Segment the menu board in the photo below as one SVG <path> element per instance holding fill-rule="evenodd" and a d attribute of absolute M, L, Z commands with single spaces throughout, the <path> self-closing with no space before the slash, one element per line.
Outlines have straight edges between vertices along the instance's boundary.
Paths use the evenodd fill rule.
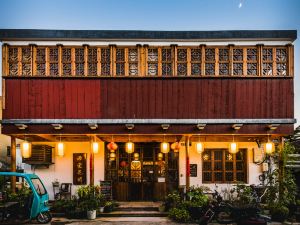
<path fill-rule="evenodd" d="M 73 153 L 73 184 L 76 185 L 85 185 L 87 182 L 87 176 L 86 169 L 87 165 L 86 159 L 87 161 L 87 154 L 85 153 Z"/>
<path fill-rule="evenodd" d="M 190 164 L 190 177 L 197 177 L 197 164 Z"/>
<path fill-rule="evenodd" d="M 106 200 L 111 200 L 112 198 L 112 182 L 110 181 L 100 181 L 100 186 L 101 192 L 104 196 Z"/>

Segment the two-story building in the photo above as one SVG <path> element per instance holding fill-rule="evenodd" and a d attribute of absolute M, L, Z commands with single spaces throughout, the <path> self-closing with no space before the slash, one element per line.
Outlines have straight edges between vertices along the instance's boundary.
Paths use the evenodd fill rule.
<path fill-rule="evenodd" d="M 2 49 L 2 84 L 3 108 L 2 133 L 11 136 L 12 157 L 16 149 L 15 138 L 22 139 L 24 162 L 30 165 L 32 170 L 43 179 L 52 199 L 52 184 L 55 180 L 72 183 L 73 192 L 77 185 L 98 184 L 100 180 L 112 181 L 113 198 L 117 200 L 160 200 L 169 191 L 183 187 L 206 185 L 213 188 L 215 184 L 224 187 L 236 182 L 259 184 L 263 158 L 274 150 L 274 144 L 281 145 L 283 136 L 293 133 L 294 123 L 294 61 L 293 42 L 298 34 L 294 30 L 194 31 L 104 31 L 82 30 L 13 30 L 1 29 L 0 34 Z"/>

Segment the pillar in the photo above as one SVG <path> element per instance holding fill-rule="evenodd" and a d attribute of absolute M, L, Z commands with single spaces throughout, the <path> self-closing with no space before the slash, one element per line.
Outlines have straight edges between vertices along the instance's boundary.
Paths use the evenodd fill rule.
<path fill-rule="evenodd" d="M 188 136 L 187 135 L 185 143 L 186 149 L 186 191 L 188 191 L 190 187 L 190 169 L 189 154 L 190 141 L 190 137 Z"/>
<path fill-rule="evenodd" d="M 11 137 L 11 170 L 9 171 L 13 172 L 16 172 L 16 138 L 12 136 Z M 12 192 L 15 192 L 16 186 L 16 178 L 17 177 L 13 176 L 11 178 L 11 186 Z"/>
<path fill-rule="evenodd" d="M 90 184 L 91 186 L 94 185 L 94 153 L 91 152 L 90 155 Z"/>

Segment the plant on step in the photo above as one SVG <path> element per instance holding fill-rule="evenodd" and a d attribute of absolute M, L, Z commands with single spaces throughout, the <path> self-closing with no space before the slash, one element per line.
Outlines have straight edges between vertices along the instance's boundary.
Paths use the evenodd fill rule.
<path fill-rule="evenodd" d="M 185 209 L 176 208 L 172 208 L 172 210 L 171 208 L 168 214 L 169 217 L 175 221 L 180 222 L 184 222 L 182 223 L 189 222 L 191 219 L 189 212 Z"/>
<path fill-rule="evenodd" d="M 165 210 L 168 211 L 173 208 L 177 207 L 182 201 L 182 200 L 178 192 L 176 191 L 173 192 L 169 194 L 165 197 L 164 202 Z"/>

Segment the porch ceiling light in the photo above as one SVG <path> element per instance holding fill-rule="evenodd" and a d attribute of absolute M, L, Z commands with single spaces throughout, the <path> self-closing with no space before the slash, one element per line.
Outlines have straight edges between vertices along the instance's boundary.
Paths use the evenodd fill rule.
<path fill-rule="evenodd" d="M 59 130 L 63 129 L 63 125 L 61 124 L 52 124 L 52 125 L 55 130 Z"/>
<path fill-rule="evenodd" d="M 24 124 L 15 124 L 15 125 L 19 130 L 23 130 L 27 129 L 28 126 Z"/>
<path fill-rule="evenodd" d="M 268 128 L 271 130 L 275 130 L 281 125 L 279 124 L 271 124 L 267 126 L 269 127 Z"/>
<path fill-rule="evenodd" d="M 126 143 L 126 151 L 129 155 L 130 154 L 134 152 L 134 143 L 129 141 L 129 142 Z"/>
<path fill-rule="evenodd" d="M 269 136 L 268 134 L 268 141 L 265 145 L 265 150 L 266 154 L 272 154 L 274 150 L 274 143 L 270 141 Z"/>
<path fill-rule="evenodd" d="M 161 126 L 163 130 L 168 130 L 170 126 L 170 124 L 162 124 Z"/>
<path fill-rule="evenodd" d="M 96 130 L 98 127 L 98 125 L 96 124 L 88 124 L 89 128 L 92 130 Z"/>
<path fill-rule="evenodd" d="M 234 141 L 234 134 L 233 136 L 233 140 L 230 144 L 229 149 L 229 153 L 234 154 L 235 154 L 239 151 L 237 143 Z"/>
<path fill-rule="evenodd" d="M 94 141 L 92 143 L 92 151 L 95 155 L 96 154 L 99 152 L 99 143 Z"/>
<path fill-rule="evenodd" d="M 60 141 L 61 142 L 58 142 L 56 147 L 57 151 L 57 155 L 60 157 L 63 157 L 64 155 L 64 143 Z"/>
<path fill-rule="evenodd" d="M 135 129 L 134 128 L 134 124 L 125 124 L 126 128 L 129 130 Z"/>
<path fill-rule="evenodd" d="M 29 142 L 25 140 L 26 141 L 22 142 L 21 147 L 21 153 L 23 158 L 30 158 L 32 153 L 31 144 L 30 142 L 29 144 Z"/>
<path fill-rule="evenodd" d="M 197 129 L 202 130 L 205 128 L 206 124 L 198 124 L 196 125 Z"/>
<path fill-rule="evenodd" d="M 169 143 L 165 142 L 162 142 L 161 145 L 161 152 L 167 154 L 169 151 Z"/>
<path fill-rule="evenodd" d="M 232 127 L 234 130 L 238 130 L 244 125 L 242 124 L 233 124 Z"/>

